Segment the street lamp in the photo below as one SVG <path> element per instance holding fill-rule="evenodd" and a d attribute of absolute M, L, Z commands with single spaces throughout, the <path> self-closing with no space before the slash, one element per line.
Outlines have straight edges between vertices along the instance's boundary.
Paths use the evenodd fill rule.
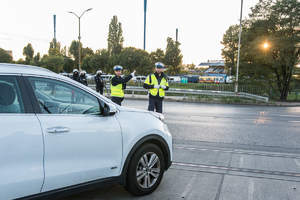
<path fill-rule="evenodd" d="M 242 26 L 241 28 L 242 20 L 242 12 L 243 4 L 243 0 L 241 0 L 241 5 L 240 20 L 239 35 L 238 51 L 237 67 L 236 82 L 235 87 L 235 91 L 237 94 L 238 90 L 238 80 L 239 64 L 240 50 L 241 34 L 241 30 Z"/>
<path fill-rule="evenodd" d="M 81 40 L 80 31 L 80 20 L 84 13 L 93 9 L 92 8 L 88 9 L 82 13 L 80 17 L 76 16 L 78 15 L 71 11 L 67 11 L 70 13 L 74 14 L 79 20 L 79 37 L 78 35 L 79 43 L 79 71 L 81 71 L 81 63 L 80 65 L 81 61 L 80 63 L 81 57 L 81 53 L 80 38 Z"/>
<path fill-rule="evenodd" d="M 145 51 L 146 39 L 146 16 L 147 4 L 147 0 L 144 0 L 144 44 L 143 48 Z"/>

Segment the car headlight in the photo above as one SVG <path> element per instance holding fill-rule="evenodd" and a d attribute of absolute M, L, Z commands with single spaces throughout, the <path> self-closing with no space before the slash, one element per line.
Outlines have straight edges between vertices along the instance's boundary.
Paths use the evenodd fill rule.
<path fill-rule="evenodd" d="M 160 113 L 155 112 L 151 111 L 150 110 L 150 114 L 151 114 L 162 121 L 163 123 L 164 121 L 164 116 Z"/>

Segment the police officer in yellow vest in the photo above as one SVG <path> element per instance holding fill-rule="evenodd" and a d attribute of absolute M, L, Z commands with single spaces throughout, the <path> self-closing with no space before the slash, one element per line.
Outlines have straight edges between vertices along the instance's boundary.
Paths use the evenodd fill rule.
<path fill-rule="evenodd" d="M 119 65 L 115 65 L 114 68 L 115 75 L 113 76 L 112 77 L 110 82 L 111 86 L 111 100 L 117 104 L 121 106 L 121 103 L 124 99 L 124 91 L 122 90 L 126 89 L 126 82 L 128 82 L 134 75 L 135 71 L 131 73 L 132 74 L 124 78 L 121 77 L 121 75 L 123 67 Z"/>
<path fill-rule="evenodd" d="M 153 112 L 155 108 L 156 112 L 162 113 L 162 102 L 164 98 L 165 94 L 165 90 L 169 90 L 169 86 L 167 78 L 164 74 L 163 71 L 164 64 L 160 62 L 157 62 L 156 64 L 155 62 L 156 72 L 149 75 L 145 81 L 143 86 L 144 88 L 149 90 L 149 101 L 148 110 Z"/>

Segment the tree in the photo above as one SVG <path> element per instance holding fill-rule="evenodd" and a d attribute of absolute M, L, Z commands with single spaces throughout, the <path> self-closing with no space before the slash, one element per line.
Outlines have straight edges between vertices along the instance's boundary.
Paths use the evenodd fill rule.
<path fill-rule="evenodd" d="M 77 41 L 73 40 L 69 48 L 69 54 L 71 54 L 71 55 L 75 60 L 75 61 L 78 65 L 79 61 L 79 41 Z M 82 60 L 83 55 L 81 52 L 81 60 Z M 80 43 L 81 47 L 81 51 L 82 51 L 82 43 Z"/>
<path fill-rule="evenodd" d="M 90 66 L 90 61 L 92 57 L 93 56 L 86 56 L 83 60 L 81 64 L 81 69 L 86 71 L 89 72 L 89 73 L 94 71 L 91 65 Z"/>
<path fill-rule="evenodd" d="M 110 24 L 109 23 L 109 27 L 108 40 L 107 38 L 108 44 L 108 50 L 110 54 L 120 54 L 122 50 L 123 46 L 124 39 L 122 35 L 123 33 L 122 28 L 122 24 L 119 22 L 118 21 L 117 16 L 113 16 L 113 17 Z"/>
<path fill-rule="evenodd" d="M 140 49 L 137 49 L 133 47 L 126 47 L 128 48 L 124 48 L 119 56 L 119 64 L 123 66 L 123 71 L 127 74 L 128 74 L 135 70 L 137 75 L 146 75 L 153 72 L 154 68 L 154 63 L 151 62 L 149 55 L 149 53 L 144 50 Z"/>
<path fill-rule="evenodd" d="M 258 76 L 256 77 L 263 77 L 267 80 L 277 93 L 281 100 L 286 100 L 288 94 L 293 72 L 296 64 L 299 59 L 300 51 L 300 28 L 299 30 L 300 19 L 299 15 L 300 11 L 300 2 L 296 0 L 278 0 L 275 2 L 272 0 L 264 1 L 260 0 L 258 4 L 252 9 L 252 14 L 249 14 L 250 18 L 247 22 L 246 33 L 245 31 L 243 42 L 244 43 L 242 55 L 243 55 L 243 61 L 248 72 Z M 269 47 L 267 48 L 263 48 L 263 44 L 268 43 Z"/>
<path fill-rule="evenodd" d="M 13 59 L 12 56 L 7 53 L 4 49 L 0 48 L 0 64 L 1 62 L 4 63 L 11 63 Z"/>
<path fill-rule="evenodd" d="M 34 56 L 33 60 L 36 66 L 40 66 L 41 57 L 39 51 L 36 56 Z"/>
<path fill-rule="evenodd" d="M 84 59 L 87 55 L 88 56 L 90 57 L 94 55 L 94 52 L 91 48 L 87 47 L 85 48 L 83 48 L 82 51 L 82 56 L 80 56 Z"/>
<path fill-rule="evenodd" d="M 177 41 L 174 42 L 172 38 L 168 37 L 167 39 L 167 43 L 166 52 L 164 60 L 164 64 L 169 66 L 168 72 L 173 75 L 178 74 L 180 73 L 181 69 L 180 64 L 181 66 L 182 61 L 182 57 L 184 57 L 180 54 L 181 52 L 180 48 L 179 50 L 180 43 Z"/>
<path fill-rule="evenodd" d="M 115 54 L 112 54 L 109 58 L 107 62 L 107 72 L 105 73 L 110 74 L 114 74 L 113 66 L 114 67 L 116 65 L 120 65 L 120 61 L 118 60 L 120 60 L 119 55 Z"/>
<path fill-rule="evenodd" d="M 42 67 L 50 70 L 57 73 L 62 72 L 63 68 L 63 60 L 62 56 L 57 55 L 53 56 L 44 55 L 44 57 L 42 59 Z"/>
<path fill-rule="evenodd" d="M 164 51 L 159 48 L 155 51 L 150 53 L 150 58 L 153 63 L 160 62 L 162 62 L 165 56 Z"/>
<path fill-rule="evenodd" d="M 66 73 L 71 73 L 74 68 L 76 68 L 77 63 L 75 63 L 75 61 L 69 57 L 65 56 L 63 56 L 63 61 L 64 59 L 63 64 L 63 71 L 68 72 Z"/>
<path fill-rule="evenodd" d="M 31 44 L 29 42 L 28 45 L 23 48 L 23 55 L 25 56 L 25 60 L 26 64 L 31 64 L 29 63 L 33 60 L 34 50 Z"/>
<path fill-rule="evenodd" d="M 102 50 L 97 50 L 95 54 L 92 57 L 90 61 L 90 64 L 93 69 L 94 74 L 97 70 L 101 70 L 105 73 L 107 73 L 108 69 L 107 70 L 107 65 L 109 58 L 109 51 L 108 53 L 107 49 L 100 49 Z"/>
<path fill-rule="evenodd" d="M 234 26 L 230 26 L 229 28 L 223 36 L 223 41 L 220 43 L 224 45 L 224 47 L 221 54 L 225 60 L 225 66 L 230 69 L 230 75 L 236 73 L 236 64 L 238 48 L 239 32 L 239 25 L 232 25 Z"/>
<path fill-rule="evenodd" d="M 60 50 L 61 46 L 59 42 L 55 41 L 57 40 L 53 38 L 53 39 L 50 43 L 49 49 L 48 51 L 48 55 L 51 56 L 58 55 L 62 55 L 61 51 Z"/>
<path fill-rule="evenodd" d="M 300 21 L 300 2 L 296 0 L 261 0 L 251 9 L 252 13 L 249 15 L 249 19 L 243 21 L 243 29 L 241 39 L 240 66 L 240 74 L 242 78 L 245 74 L 255 81 L 268 82 L 281 100 L 286 100 L 288 94 L 293 72 L 296 64 L 299 60 L 300 49 L 300 31 L 299 27 Z M 223 44 L 225 47 L 222 52 L 222 55 L 229 60 L 233 58 L 233 54 L 236 55 L 236 51 L 237 42 L 235 38 L 237 34 L 235 30 L 229 31 L 227 31 L 232 33 L 233 38 L 232 42 L 236 44 L 231 45 L 232 48 L 227 48 L 231 40 L 225 40 L 223 36 Z M 266 42 L 269 46 L 266 48 L 262 47 Z"/>

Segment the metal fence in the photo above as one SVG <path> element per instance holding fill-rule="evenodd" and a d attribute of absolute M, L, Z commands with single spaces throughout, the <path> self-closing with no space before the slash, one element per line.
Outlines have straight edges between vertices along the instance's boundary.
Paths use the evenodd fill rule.
<path fill-rule="evenodd" d="M 217 97 L 234 97 L 252 99 L 256 101 L 268 102 L 270 98 L 257 95 L 241 92 L 238 93 L 226 91 L 207 90 L 189 89 L 171 88 L 167 91 L 164 91 L 167 93 L 173 95 L 175 94 L 180 95 L 184 97 L 191 95 L 208 95 L 212 97 L 212 98 Z M 137 92 L 142 92 L 147 93 L 147 90 L 140 86 L 127 86 L 126 88 L 126 92 L 132 93 L 133 97 Z M 109 93 L 110 91 L 110 85 L 105 85 L 108 90 Z M 90 85 L 88 86 L 94 89 L 95 89 L 95 85 Z"/>
<path fill-rule="evenodd" d="M 210 94 L 214 94 L 219 92 L 220 90 L 222 94 L 226 94 L 226 92 L 231 92 L 232 94 L 235 90 L 235 85 L 233 84 L 219 84 L 191 83 L 169 83 L 170 87 L 170 92 L 172 88 L 173 89 L 187 89 L 185 90 L 191 89 L 193 90 L 212 91 Z M 245 93 L 257 96 L 266 97 L 273 100 L 278 100 L 279 98 L 278 93 L 277 95 L 275 91 L 271 86 L 267 85 L 239 85 L 238 90 L 239 94 L 241 94 Z M 300 89 L 293 89 L 289 94 L 287 100 L 292 101 L 299 101 L 300 99 L 299 95 L 300 93 Z M 131 80 L 127 84 L 127 86 L 136 87 L 143 87 L 143 82 L 135 82 Z M 90 80 L 88 85 L 93 85 L 96 83 L 92 80 Z"/>

